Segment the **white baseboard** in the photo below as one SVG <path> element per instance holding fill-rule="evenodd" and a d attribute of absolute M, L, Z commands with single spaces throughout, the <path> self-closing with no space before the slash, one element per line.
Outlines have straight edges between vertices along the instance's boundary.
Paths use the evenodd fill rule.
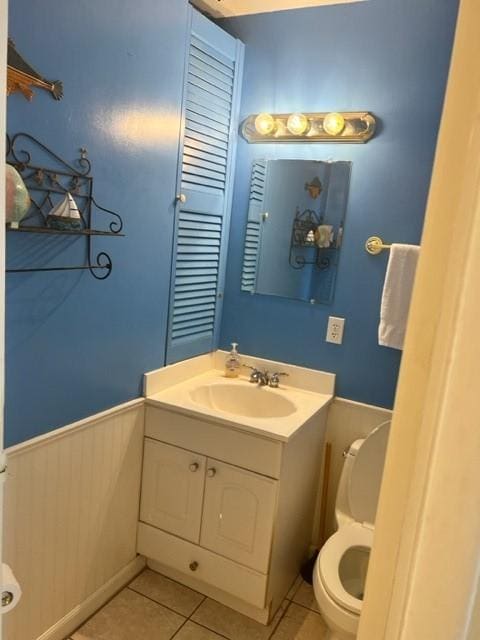
<path fill-rule="evenodd" d="M 76 630 L 82 623 L 92 615 L 137 575 L 145 567 L 146 563 L 144 556 L 137 556 L 137 557 L 82 603 L 77 606 L 40 636 L 36 640 L 63 640 Z"/>

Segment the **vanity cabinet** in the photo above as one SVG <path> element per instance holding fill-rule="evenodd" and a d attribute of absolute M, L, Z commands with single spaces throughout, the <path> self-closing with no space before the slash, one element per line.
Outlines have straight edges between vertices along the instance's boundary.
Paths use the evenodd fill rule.
<path fill-rule="evenodd" d="M 173 446 L 146 438 L 145 442 L 140 519 L 145 522 L 254 569 L 266 572 L 268 567 L 276 499 L 277 482 L 255 473 Z"/>
<path fill-rule="evenodd" d="M 283 441 L 149 404 L 147 399 L 145 431 L 145 449 L 137 551 L 144 555 L 152 568 L 201 592 L 263 623 L 268 623 L 280 605 L 308 555 L 318 490 L 326 411 L 324 407 L 311 418 L 287 441 Z"/>

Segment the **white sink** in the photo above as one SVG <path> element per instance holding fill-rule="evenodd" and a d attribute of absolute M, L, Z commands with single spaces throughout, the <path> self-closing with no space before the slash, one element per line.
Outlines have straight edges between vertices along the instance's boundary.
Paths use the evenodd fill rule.
<path fill-rule="evenodd" d="M 290 416 L 297 411 L 296 405 L 280 393 L 264 387 L 250 385 L 240 386 L 227 383 L 205 384 L 194 388 L 189 391 L 190 398 L 193 402 L 206 408 L 224 412 L 240 416 L 254 418 L 274 418 Z"/>
<path fill-rule="evenodd" d="M 278 389 L 249 383 L 247 375 L 236 378 L 226 378 L 224 372 L 226 352 L 214 352 L 183 361 L 146 374 L 145 379 L 145 393 L 148 405 L 188 416 L 194 420 L 206 421 L 286 442 L 333 399 L 335 375 L 284 363 L 246 356 L 245 361 L 260 370 L 288 372 L 289 377 L 282 380 Z"/>

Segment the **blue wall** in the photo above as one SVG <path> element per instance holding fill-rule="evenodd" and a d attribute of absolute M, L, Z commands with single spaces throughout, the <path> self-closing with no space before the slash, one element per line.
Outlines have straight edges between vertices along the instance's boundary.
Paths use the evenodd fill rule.
<path fill-rule="evenodd" d="M 93 169 L 95 196 L 100 205 L 117 211 L 123 216 L 127 237 L 95 240 L 95 247 L 109 251 L 114 265 L 111 277 L 100 283 L 87 272 L 7 274 L 7 304 L 6 441 L 7 446 L 139 396 L 143 372 L 163 365 L 164 358 L 173 221 L 173 209 L 187 16 L 187 1 L 153 0 L 95 2 L 83 0 L 73 2 L 16 0 L 10 3 L 10 33 L 19 50 L 46 78 L 64 80 L 65 99 L 56 103 L 48 93 L 39 90 L 30 104 L 19 93 L 8 98 L 8 132 L 29 131 L 69 162 L 76 160 L 79 147 L 87 146 Z M 7 260 L 10 267 L 83 263 L 85 238 L 69 239 L 9 233 Z"/>
<path fill-rule="evenodd" d="M 367 145 L 248 145 L 244 140 L 239 143 L 222 334 L 222 347 L 235 339 L 243 352 L 337 373 L 337 392 L 339 396 L 387 407 L 392 407 L 401 352 L 377 345 L 378 310 L 388 254 L 370 257 L 363 248 L 369 235 L 379 235 L 389 242 L 419 243 L 457 13 L 458 0 L 372 0 L 360 3 L 241 17 L 221 22 L 223 26 L 246 44 L 245 74 L 241 114 L 297 111 L 370 110 L 380 118 L 379 134 Z M 273 297 L 250 295 L 239 290 L 252 160 L 263 157 L 349 160 L 353 161 L 348 210 L 334 303 L 324 307 Z M 328 314 L 347 318 L 343 346 L 330 345 L 324 342 Z"/>
<path fill-rule="evenodd" d="M 415 242 L 419 240 L 457 7 L 457 0 L 371 0 L 365 3 L 253 16 L 227 21 L 224 25 L 247 44 L 243 115 L 261 110 L 372 110 L 382 118 L 379 136 L 366 146 L 250 146 L 240 141 L 222 336 L 223 346 L 236 337 L 244 351 L 337 372 L 339 395 L 387 406 L 392 402 L 400 353 L 376 346 L 376 327 L 386 256 L 371 258 L 362 249 L 366 236 L 377 233 L 389 240 Z M 140 0 L 134 5 L 123 0 L 61 2 L 16 0 L 10 3 L 10 32 L 23 56 L 47 78 L 64 80 L 65 96 L 60 103 L 38 89 L 31 104 L 18 94 L 8 98 L 8 131 L 28 131 L 72 163 L 80 146 L 87 146 L 93 168 L 95 196 L 99 203 L 122 214 L 127 237 L 95 241 L 96 248 L 110 252 L 115 269 L 109 279 L 99 283 L 86 272 L 7 274 L 6 444 L 11 445 L 140 395 L 142 373 L 164 364 L 175 183 L 187 9 L 185 0 Z M 330 308 L 311 307 L 299 302 L 240 293 L 240 277 L 251 162 L 259 156 L 353 160 L 351 194 L 335 301 Z M 84 258 L 85 240 L 8 234 L 7 259 L 10 267 L 74 264 Z M 328 313 L 347 317 L 344 346 L 338 347 L 323 343 Z"/>

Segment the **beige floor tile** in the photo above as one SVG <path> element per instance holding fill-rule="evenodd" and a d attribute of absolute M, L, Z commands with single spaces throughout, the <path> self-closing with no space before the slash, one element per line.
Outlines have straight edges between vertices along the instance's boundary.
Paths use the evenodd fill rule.
<path fill-rule="evenodd" d="M 193 615 L 192 620 L 196 621 L 208 628 L 226 637 L 230 640 L 267 640 L 278 622 L 285 609 L 286 603 L 282 604 L 273 621 L 267 626 L 261 624 L 213 600 L 207 598 Z"/>
<path fill-rule="evenodd" d="M 147 569 L 138 576 L 135 580 L 130 583 L 129 588 L 146 596 L 188 618 L 203 600 L 204 596 L 193 590 L 161 575 L 151 570 Z"/>
<path fill-rule="evenodd" d="M 315 596 L 313 586 L 303 581 L 295 593 L 292 598 L 293 602 L 297 603 L 314 611 L 319 612 L 319 610 Z"/>
<path fill-rule="evenodd" d="M 272 637 L 272 640 L 324 640 L 328 634 L 328 628 L 319 614 L 298 605 L 292 602 L 288 608 L 278 627 Z"/>
<path fill-rule="evenodd" d="M 169 640 L 184 622 L 185 618 L 153 602 L 129 589 L 124 589 L 101 610 L 76 632 L 72 636 L 73 640 Z"/>
<path fill-rule="evenodd" d="M 216 633 L 189 620 L 180 630 L 175 636 L 174 640 L 224 640 L 224 637 L 217 634 Z"/>
<path fill-rule="evenodd" d="M 286 596 L 287 600 L 292 600 L 295 594 L 303 582 L 302 578 L 299 574 L 294 582 Z"/>

